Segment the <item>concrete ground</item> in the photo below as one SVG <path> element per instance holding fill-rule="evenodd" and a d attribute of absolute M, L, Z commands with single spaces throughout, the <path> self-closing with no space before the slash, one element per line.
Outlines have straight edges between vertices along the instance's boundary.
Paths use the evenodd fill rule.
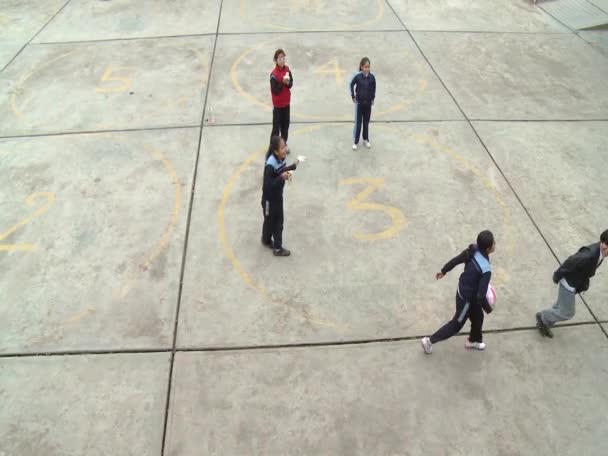
<path fill-rule="evenodd" d="M 254 1 L 250 0 L 62 0 L 45 2 L 7 0 L 0 7 L 0 456 L 163 455 L 607 455 L 608 269 L 600 268 L 588 292 L 577 298 L 575 318 L 555 330 L 555 339 L 543 339 L 535 328 L 534 313 L 555 301 L 552 271 L 580 246 L 594 242 L 608 225 L 608 203 L 602 187 L 608 139 L 608 44 L 603 30 L 578 30 L 541 1 L 319 0 Z M 262 165 L 272 117 L 268 83 L 274 49 L 284 47 L 294 76 L 290 137 L 291 157 L 308 156 L 285 189 L 285 242 L 293 256 L 278 259 L 260 245 Z M 497 235 L 492 280 L 498 291 L 497 310 L 485 319 L 487 351 L 470 353 L 463 348 L 466 333 L 435 346 L 432 356 L 424 355 L 418 341 L 452 317 L 459 268 L 437 282 L 433 275 L 487 227 Z M 351 150 L 353 106 L 346 87 L 362 56 L 369 56 L 379 85 L 370 128 L 372 149 Z M 587 0 L 586 12 L 608 13 L 605 0 Z"/>

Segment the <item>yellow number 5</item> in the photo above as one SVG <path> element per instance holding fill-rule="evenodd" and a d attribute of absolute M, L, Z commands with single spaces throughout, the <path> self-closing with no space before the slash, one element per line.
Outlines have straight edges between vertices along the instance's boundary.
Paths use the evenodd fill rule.
<path fill-rule="evenodd" d="M 380 232 L 374 233 L 368 233 L 354 232 L 354 238 L 360 240 L 379 240 L 388 239 L 396 236 L 400 231 L 404 229 L 407 223 L 405 216 L 400 209 L 382 204 L 377 203 L 365 202 L 364 200 L 369 197 L 372 193 L 384 185 L 384 178 L 352 178 L 339 181 L 341 185 L 350 185 L 361 184 L 366 185 L 366 188 L 357 194 L 353 199 L 348 202 L 347 207 L 350 209 L 360 211 L 370 211 L 383 212 L 391 218 L 392 224 L 386 229 Z"/>
<path fill-rule="evenodd" d="M 95 89 L 97 93 L 111 93 L 124 92 L 130 89 L 132 84 L 131 79 L 125 76 L 119 76 L 114 73 L 121 71 L 130 71 L 135 69 L 132 67 L 108 67 L 102 76 L 101 81 L 99 81 L 103 83 L 114 82 L 120 83 L 109 87 L 98 87 Z"/>

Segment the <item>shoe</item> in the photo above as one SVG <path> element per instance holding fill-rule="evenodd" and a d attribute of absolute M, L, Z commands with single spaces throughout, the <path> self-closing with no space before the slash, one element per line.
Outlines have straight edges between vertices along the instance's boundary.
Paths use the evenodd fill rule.
<path fill-rule="evenodd" d="M 468 338 L 465 341 L 465 348 L 470 349 L 483 350 L 486 348 L 486 344 L 482 342 L 470 342 Z"/>
<path fill-rule="evenodd" d="M 291 252 L 287 249 L 283 248 L 279 249 L 274 249 L 273 251 L 273 255 L 276 256 L 284 256 L 282 257 L 290 256 Z"/>
<path fill-rule="evenodd" d="M 432 348 L 433 344 L 431 342 L 429 337 L 423 337 L 421 340 L 421 344 L 425 353 L 427 354 L 431 354 L 432 352 Z"/>
<path fill-rule="evenodd" d="M 273 248 L 273 244 L 272 241 L 268 242 L 268 243 L 264 241 L 263 237 L 261 240 L 262 245 L 265 247 L 269 248 Z"/>
<path fill-rule="evenodd" d="M 371 149 L 371 145 L 370 141 L 364 141 L 365 146 L 369 149 L 370 147 Z"/>
<path fill-rule="evenodd" d="M 536 314 L 536 325 L 539 330 L 540 333 L 545 337 L 553 338 L 553 333 L 551 329 L 546 325 L 542 319 L 541 313 L 539 312 L 537 313 Z"/>
<path fill-rule="evenodd" d="M 353 150 L 357 150 L 358 146 L 357 144 L 353 144 L 352 148 Z"/>
<path fill-rule="evenodd" d="M 287 144 L 286 142 L 286 154 L 290 154 L 291 151 L 288 145 Z"/>

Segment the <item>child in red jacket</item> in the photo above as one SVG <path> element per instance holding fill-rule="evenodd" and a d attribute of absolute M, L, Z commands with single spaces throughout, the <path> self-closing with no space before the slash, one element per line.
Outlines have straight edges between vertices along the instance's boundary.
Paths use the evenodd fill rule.
<path fill-rule="evenodd" d="M 290 120 L 290 108 L 291 88 L 293 85 L 293 77 L 290 69 L 285 63 L 285 52 L 281 49 L 277 49 L 274 56 L 275 67 L 270 75 L 270 84 L 273 106 L 273 126 L 271 136 L 281 136 L 287 145 L 288 139 L 288 132 Z"/>

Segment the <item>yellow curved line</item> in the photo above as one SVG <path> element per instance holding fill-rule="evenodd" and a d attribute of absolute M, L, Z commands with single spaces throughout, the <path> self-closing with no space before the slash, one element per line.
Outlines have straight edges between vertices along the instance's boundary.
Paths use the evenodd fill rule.
<path fill-rule="evenodd" d="M 506 232 L 507 237 L 506 248 L 508 256 L 512 254 L 514 247 L 514 243 L 512 235 L 512 231 L 510 210 L 508 206 L 501 196 L 500 192 L 486 176 L 476 167 L 465 158 L 450 148 L 450 147 L 424 135 L 415 134 L 411 136 L 417 141 L 428 145 L 438 151 L 444 152 L 460 162 L 479 179 L 484 186 L 493 193 L 497 204 L 501 207 L 503 214 L 503 222 Z"/>
<path fill-rule="evenodd" d="M 156 160 L 161 162 L 165 170 L 170 177 L 175 190 L 174 199 L 174 203 L 171 218 L 160 239 L 144 261 L 141 269 L 147 269 L 166 247 L 169 241 L 169 238 L 175 227 L 178 219 L 181 203 L 181 194 L 180 181 L 176 171 L 169 160 L 160 151 L 147 147 L 143 148 Z M 128 279 L 126 283 L 121 289 L 119 293 L 120 297 L 124 297 L 131 288 L 136 279 L 136 273 Z"/>
<path fill-rule="evenodd" d="M 251 102 L 261 107 L 266 110 L 273 110 L 272 103 L 262 101 L 243 88 L 238 80 L 237 69 L 243 59 L 247 57 L 248 55 L 274 41 L 275 40 L 268 40 L 248 49 L 238 56 L 231 66 L 230 75 L 232 83 L 240 95 L 246 98 Z M 398 111 L 410 104 L 426 90 L 429 81 L 422 78 L 418 80 L 418 88 L 412 98 L 397 104 L 383 111 L 374 112 L 374 118 L 382 117 L 390 113 Z M 331 120 L 336 120 L 336 117 L 328 116 L 322 116 L 306 114 L 301 114 L 292 110 L 290 115 L 295 118 L 324 121 Z M 348 115 L 345 115 L 338 118 L 340 120 L 348 120 L 352 118 Z M 421 75 L 422 73 L 422 67 L 416 63 Z"/>
<path fill-rule="evenodd" d="M 10 99 L 10 103 L 11 109 L 17 118 L 21 119 L 24 115 L 19 109 L 17 103 L 17 93 L 18 89 L 22 89 L 24 85 L 31 76 L 45 68 L 49 65 L 78 51 L 69 51 L 54 58 L 46 62 L 42 65 L 40 67 L 36 67 L 20 79 L 14 89 L 11 95 Z"/>
<path fill-rule="evenodd" d="M 225 220 L 225 208 L 235 183 L 249 166 L 262 155 L 266 152 L 266 146 L 256 151 L 246 158 L 231 176 L 222 193 L 222 198 L 219 205 L 217 213 L 218 221 L 218 234 L 223 251 L 225 255 L 229 260 L 233 268 L 239 275 L 245 284 L 261 294 L 267 299 L 272 302 L 287 308 L 290 311 L 297 314 L 300 319 L 311 323 L 336 329 L 347 329 L 348 325 L 341 325 L 325 320 L 310 317 L 295 307 L 274 297 L 263 285 L 256 283 L 249 273 L 245 270 L 236 256 L 227 238 Z M 304 127 L 293 132 L 294 135 L 313 131 L 322 127 L 320 126 L 312 126 Z"/>
<path fill-rule="evenodd" d="M 4 233 L 0 233 L 0 240 L 3 240 L 9 236 L 20 228 L 41 215 L 49 209 L 55 201 L 55 194 L 51 192 L 38 192 L 30 195 L 25 200 L 28 206 L 33 206 L 35 202 L 39 197 L 43 197 L 47 200 L 45 205 L 41 207 L 31 214 L 10 228 Z"/>

